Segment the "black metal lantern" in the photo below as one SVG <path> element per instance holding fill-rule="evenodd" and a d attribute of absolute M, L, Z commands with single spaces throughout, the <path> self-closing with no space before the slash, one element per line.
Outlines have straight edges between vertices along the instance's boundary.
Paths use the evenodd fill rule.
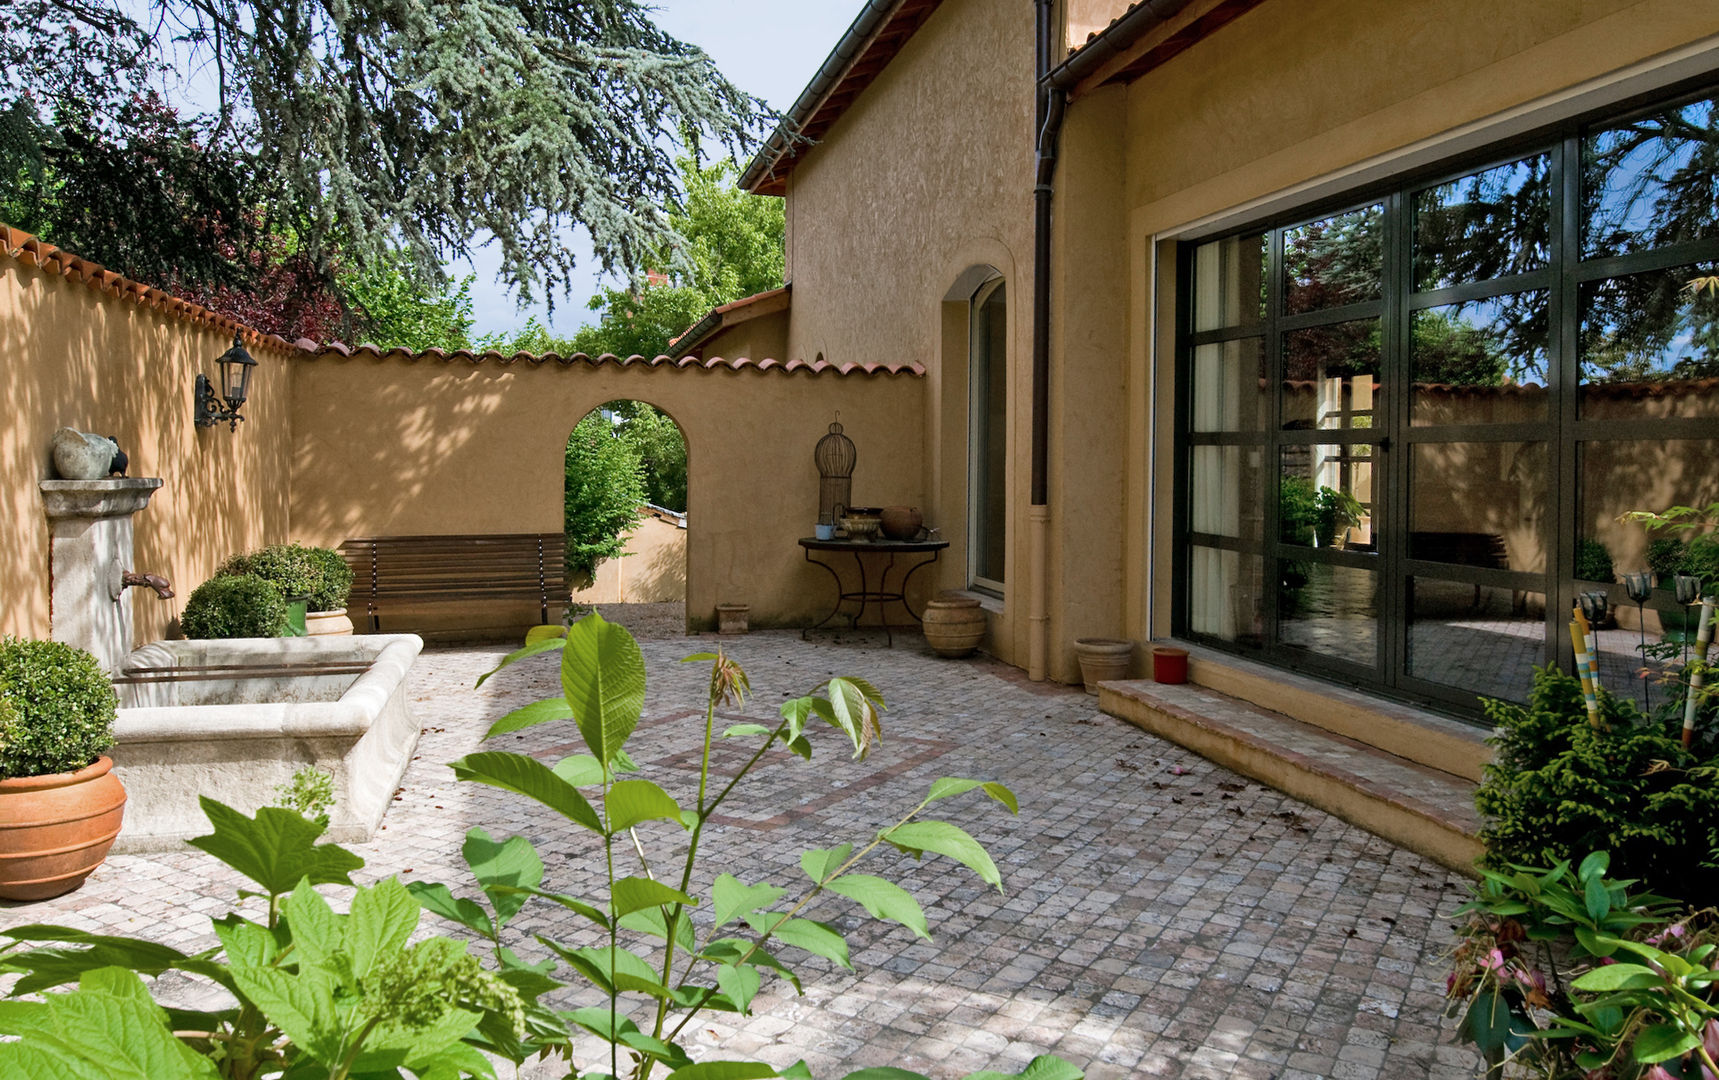
<path fill-rule="evenodd" d="M 231 430 L 236 430 L 237 423 L 245 418 L 238 412 L 247 399 L 252 372 L 257 362 L 242 345 L 241 334 L 235 333 L 232 347 L 218 358 L 220 381 L 219 393 L 211 384 L 206 375 L 199 373 L 196 377 L 194 389 L 195 407 L 194 423 L 198 427 L 210 427 L 224 421 L 228 422 Z"/>

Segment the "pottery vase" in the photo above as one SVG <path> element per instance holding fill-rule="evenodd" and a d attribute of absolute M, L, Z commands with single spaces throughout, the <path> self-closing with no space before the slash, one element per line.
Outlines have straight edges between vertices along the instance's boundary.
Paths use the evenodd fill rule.
<path fill-rule="evenodd" d="M 898 541 L 912 540 L 919 532 L 923 524 L 923 516 L 916 507 L 898 506 L 891 506 L 883 509 L 881 513 L 881 532 L 886 539 Z"/>
<path fill-rule="evenodd" d="M 94 763 L 76 772 L 0 780 L 0 899 L 27 901 L 47 899 L 75 890 L 104 859 L 120 830 L 127 795 L 104 755 Z"/>
<path fill-rule="evenodd" d="M 1132 641 L 1100 638 L 1082 638 L 1075 641 L 1075 649 L 1086 693 L 1097 695 L 1099 682 L 1124 678 L 1128 672 L 1133 646 Z"/>
<path fill-rule="evenodd" d="M 922 630 L 927 643 L 937 655 L 947 658 L 959 658 L 969 656 L 982 640 L 987 629 L 987 620 L 977 598 L 946 594 L 927 603 L 922 619 Z"/>

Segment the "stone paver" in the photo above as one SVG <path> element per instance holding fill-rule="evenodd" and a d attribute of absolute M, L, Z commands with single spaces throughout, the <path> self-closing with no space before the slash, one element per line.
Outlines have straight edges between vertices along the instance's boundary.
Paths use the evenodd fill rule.
<path fill-rule="evenodd" d="M 803 642 L 793 633 L 767 633 L 720 641 L 748 669 L 756 695 L 743 714 L 769 718 L 779 702 L 836 673 L 869 677 L 889 699 L 885 740 L 863 763 L 850 761 L 829 731 L 811 762 L 777 753 L 751 793 L 734 797 L 707 835 L 705 868 L 797 886 L 802 849 L 866 838 L 912 804 L 938 775 L 991 777 L 1013 786 L 1022 804 L 1018 818 L 976 797 L 939 805 L 989 847 L 1004 875 L 1003 896 L 940 856 L 917 863 L 891 852 L 870 869 L 900 881 L 922 900 L 934 935 L 929 944 L 834 897 L 810 912 L 848 933 L 855 972 L 799 954 L 806 995 L 768 981 L 751 1017 L 704 1013 L 688 1041 L 697 1056 L 747 1055 L 783 1066 L 804 1056 L 821 1077 L 888 1063 L 948 1078 L 981 1068 L 1016 1070 L 1038 1053 L 1060 1053 L 1095 1077 L 1466 1079 L 1477 1070 L 1441 1019 L 1445 913 L 1457 906 L 1463 885 L 1439 866 L 1104 715 L 1078 690 L 1027 682 L 1019 671 L 988 661 L 938 661 L 911 635 L 890 650 Z M 474 692 L 472 683 L 505 649 L 427 650 L 409 683 L 424 737 L 396 802 L 374 843 L 359 846 L 366 881 L 392 874 L 466 886 L 457 848 L 468 826 L 529 836 L 550 865 L 550 887 L 590 897 L 601 880 L 594 839 L 506 794 L 456 782 L 442 764 L 476 748 L 488 722 L 556 686 L 552 662 L 525 663 Z M 203 854 L 113 857 L 77 894 L 40 904 L 0 909 L 0 926 L 40 920 L 209 948 L 208 914 L 221 912 L 239 882 Z M 674 663 L 718 639 L 644 640 L 652 684 L 645 719 L 629 747 L 649 778 L 691 798 L 706 666 Z M 550 760 L 581 750 L 570 725 L 548 725 L 496 741 Z M 546 905 L 526 909 L 516 927 L 593 945 L 584 924 Z M 654 832 L 653 867 L 670 866 L 677 838 Z M 729 743 L 716 754 L 719 770 L 735 767 L 740 748 Z"/>

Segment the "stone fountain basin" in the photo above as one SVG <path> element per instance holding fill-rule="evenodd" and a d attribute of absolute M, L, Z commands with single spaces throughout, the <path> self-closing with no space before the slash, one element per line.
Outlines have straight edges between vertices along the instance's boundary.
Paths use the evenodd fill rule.
<path fill-rule="evenodd" d="M 409 709 L 405 678 L 423 645 L 415 634 L 338 637 L 157 641 L 131 652 L 122 668 L 172 668 L 197 677 L 191 680 L 120 684 L 113 770 L 129 793 L 123 825 L 114 852 L 178 851 L 184 841 L 211 831 L 197 799 L 204 794 L 250 814 L 276 800 L 275 789 L 308 764 L 333 774 L 335 795 L 327 838 L 339 842 L 367 841 L 377 829 L 416 747 L 420 730 Z M 367 671 L 332 674 L 309 671 L 256 678 L 218 670 L 235 664 L 253 672 L 299 666 L 367 665 Z"/>

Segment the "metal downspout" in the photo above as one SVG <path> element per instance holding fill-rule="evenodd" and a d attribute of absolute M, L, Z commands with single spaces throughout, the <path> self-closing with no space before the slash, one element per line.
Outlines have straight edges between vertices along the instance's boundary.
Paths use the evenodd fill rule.
<path fill-rule="evenodd" d="M 1029 512 L 1028 679 L 1043 682 L 1048 670 L 1050 617 L 1048 607 L 1050 510 L 1048 496 L 1050 342 L 1050 233 L 1056 146 L 1064 113 L 1065 93 L 1049 85 L 1055 30 L 1053 0 L 1036 0 L 1036 64 L 1038 137 L 1035 152 L 1034 220 L 1034 268 L 1032 310 L 1031 502 Z"/>

